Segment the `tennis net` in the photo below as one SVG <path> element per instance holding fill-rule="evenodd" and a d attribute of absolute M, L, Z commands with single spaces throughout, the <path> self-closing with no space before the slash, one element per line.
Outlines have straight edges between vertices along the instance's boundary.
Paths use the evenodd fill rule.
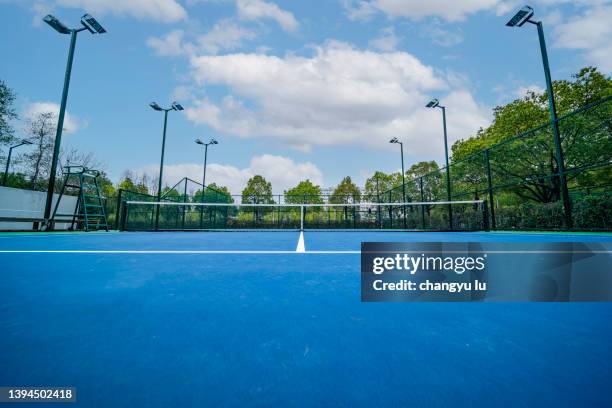
<path fill-rule="evenodd" d="M 388 203 L 305 204 L 248 204 L 226 203 L 190 203 L 127 201 L 123 203 L 121 229 L 127 231 L 243 230 L 356 230 L 363 229 L 372 230 L 475 231 L 488 229 L 488 214 L 486 201 L 472 201 Z"/>

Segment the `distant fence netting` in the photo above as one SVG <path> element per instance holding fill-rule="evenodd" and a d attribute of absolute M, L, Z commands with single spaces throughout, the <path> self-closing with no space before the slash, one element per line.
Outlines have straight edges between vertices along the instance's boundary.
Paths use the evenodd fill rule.
<path fill-rule="evenodd" d="M 139 202 L 129 201 L 124 204 L 125 209 L 121 229 L 129 231 L 210 230 L 235 230 L 252 229 L 277 230 L 296 229 L 327 230 L 350 230 L 361 229 L 446 231 L 450 229 L 447 215 L 449 206 L 453 206 L 454 229 L 462 231 L 476 231 L 488 229 L 486 201 L 470 201 L 447 203 L 423 203 L 419 202 L 403 203 L 300 204 L 279 204 L 201 203 Z"/>
<path fill-rule="evenodd" d="M 492 229 L 513 230 L 564 230 L 564 211 L 561 199 L 561 184 L 551 125 L 545 124 L 451 163 L 450 170 L 452 200 L 487 200 L 489 204 L 489 223 Z M 571 215 L 574 230 L 612 231 L 612 98 L 607 98 L 563 116 L 559 120 L 559 125 L 566 177 L 571 203 Z M 434 201 L 445 200 L 447 196 L 445 167 L 406 181 L 407 200 Z M 402 187 L 398 186 L 380 195 L 386 200 L 401 201 Z"/>

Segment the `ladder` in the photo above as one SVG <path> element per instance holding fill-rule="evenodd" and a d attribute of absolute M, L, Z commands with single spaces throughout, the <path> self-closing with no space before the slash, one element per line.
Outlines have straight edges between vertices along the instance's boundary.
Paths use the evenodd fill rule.
<path fill-rule="evenodd" d="M 109 231 L 107 219 L 103 201 L 97 179 L 100 174 L 97 170 L 89 169 L 83 166 L 69 165 L 64 167 L 64 181 L 57 200 L 55 204 L 53 213 L 49 223 L 51 230 L 56 222 L 70 223 L 69 230 L 78 230 L 93 231 L 100 230 Z M 62 198 L 69 190 L 67 189 L 78 190 L 78 197 L 73 214 L 62 213 L 58 213 L 59 206 Z"/>

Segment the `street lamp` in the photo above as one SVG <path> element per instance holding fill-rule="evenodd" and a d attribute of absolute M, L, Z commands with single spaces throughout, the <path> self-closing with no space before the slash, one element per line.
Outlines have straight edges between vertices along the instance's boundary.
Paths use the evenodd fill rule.
<path fill-rule="evenodd" d="M 10 160 L 11 162 L 12 150 L 15 148 L 19 147 L 23 145 L 30 145 L 34 144 L 31 141 L 27 140 L 23 140 L 18 144 L 10 147 L 9 150 L 6 163 L 5 170 L 3 177 L 3 181 L 2 186 L 6 186 L 7 179 L 9 170 Z"/>
<path fill-rule="evenodd" d="M 530 23 L 537 26 L 540 47 L 548 95 L 549 109 L 550 118 L 552 125 L 556 159 L 558 163 L 558 170 L 561 187 L 561 198 L 564 210 L 566 228 L 572 228 L 572 223 L 571 204 L 568 191 L 563 153 L 561 143 L 559 127 L 551 76 L 542 22 L 530 20 L 534 16 L 534 11 L 530 6 L 525 6 L 514 15 L 505 25 L 509 27 L 521 27 L 526 23 Z"/>
<path fill-rule="evenodd" d="M 215 145 L 219 143 L 214 139 L 212 139 L 207 143 L 204 142 L 199 138 L 195 140 L 195 143 L 199 145 L 203 145 L 205 150 L 204 155 L 203 179 L 202 186 L 202 192 L 200 200 L 201 203 L 204 203 L 206 184 L 206 179 L 207 157 L 207 151 L 209 145 Z M 202 228 L 203 220 L 203 206 L 200 209 L 200 228 Z"/>
<path fill-rule="evenodd" d="M 403 207 L 403 224 L 405 230 L 407 226 L 406 217 L 406 208 L 405 204 L 406 202 L 405 179 L 404 161 L 403 144 L 401 141 L 399 141 L 397 137 L 395 137 L 390 140 L 391 145 L 392 144 L 399 144 L 400 146 L 401 154 L 402 176 L 402 183 Z"/>
<path fill-rule="evenodd" d="M 168 111 L 183 111 L 184 109 L 179 103 L 175 102 L 172 103 L 171 107 L 167 108 L 163 108 L 155 102 L 151 102 L 149 106 L 156 111 L 160 111 L 164 112 L 164 116 L 163 135 L 162 142 L 161 159 L 160 164 L 158 185 L 157 200 L 159 202 L 161 201 L 162 185 L 163 171 L 165 148 L 165 146 L 167 125 Z M 159 220 L 159 204 L 156 209 L 155 230 L 159 229 L 158 228 Z"/>
<path fill-rule="evenodd" d="M 47 15 L 43 20 L 46 23 L 60 34 L 70 34 L 71 36 L 67 63 L 61 102 L 58 118 L 57 130 L 54 142 L 54 147 L 45 206 L 44 217 L 47 229 L 52 230 L 53 226 L 50 222 L 51 209 L 58 161 L 60 152 L 61 140 L 71 73 L 77 36 L 79 32 L 86 30 L 93 34 L 104 34 L 106 31 L 98 22 L 95 18 L 88 14 L 84 14 L 81 19 L 81 27 L 70 29 L 55 17 L 51 15 Z"/>
<path fill-rule="evenodd" d="M 203 193 L 206 186 L 206 177 L 207 157 L 207 150 L 209 145 L 215 145 L 219 143 L 214 139 L 212 139 L 207 143 L 206 143 L 199 139 L 195 139 L 195 143 L 199 145 L 203 145 L 205 149 L 204 159 L 203 176 L 203 180 L 202 184 L 203 188 Z"/>
<path fill-rule="evenodd" d="M 450 203 L 452 201 L 451 194 L 451 184 L 450 175 L 449 160 L 448 147 L 447 134 L 446 115 L 446 111 L 445 106 L 440 105 L 440 101 L 437 99 L 433 99 L 425 106 L 428 108 L 439 108 L 442 110 L 443 122 L 444 136 L 445 158 L 446 167 L 447 201 L 449 202 L 448 207 L 449 225 L 451 231 L 453 228 L 452 207 Z"/>

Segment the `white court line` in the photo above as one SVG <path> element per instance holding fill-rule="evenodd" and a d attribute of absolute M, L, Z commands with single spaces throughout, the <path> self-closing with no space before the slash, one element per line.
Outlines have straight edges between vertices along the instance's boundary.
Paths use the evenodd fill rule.
<path fill-rule="evenodd" d="M 273 250 L 0 250 L 0 254 L 134 254 L 138 255 L 143 254 L 284 254 L 312 254 L 316 255 L 323 254 L 360 254 L 362 251 L 310 251 L 304 252 Z"/>

